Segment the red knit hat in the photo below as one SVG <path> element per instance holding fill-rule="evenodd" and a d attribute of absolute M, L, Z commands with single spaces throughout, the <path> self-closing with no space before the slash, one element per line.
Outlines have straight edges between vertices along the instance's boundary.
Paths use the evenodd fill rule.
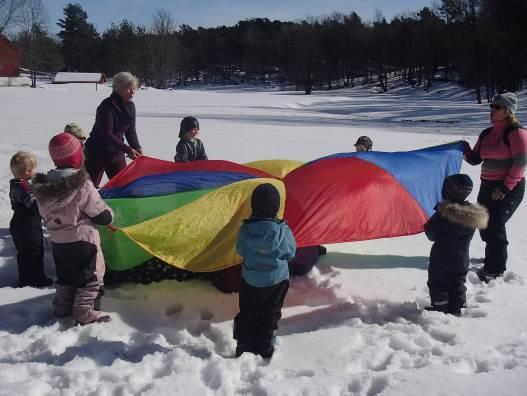
<path fill-rule="evenodd" d="M 83 162 L 83 147 L 80 141 L 73 135 L 66 133 L 60 133 L 50 140 L 48 148 L 50 156 L 57 168 L 73 168 L 77 169 L 81 167 Z"/>

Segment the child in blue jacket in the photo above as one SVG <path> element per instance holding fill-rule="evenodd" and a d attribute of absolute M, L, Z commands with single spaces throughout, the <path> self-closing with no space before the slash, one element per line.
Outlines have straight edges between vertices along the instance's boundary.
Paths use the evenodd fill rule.
<path fill-rule="evenodd" d="M 274 352 L 274 343 L 277 324 L 281 316 L 281 309 L 289 287 L 289 279 L 288 262 L 294 258 L 296 247 L 296 243 L 293 235 L 286 222 L 276 218 L 280 205 L 280 196 L 278 191 L 272 184 L 266 183 L 258 186 L 254 191 L 251 198 L 252 216 L 244 221 L 239 232 L 237 243 L 237 252 L 243 257 L 242 274 L 239 293 L 239 305 L 240 311 L 234 319 L 234 337 L 237 341 L 236 358 L 245 352 L 258 354 L 265 358 L 270 358 Z"/>

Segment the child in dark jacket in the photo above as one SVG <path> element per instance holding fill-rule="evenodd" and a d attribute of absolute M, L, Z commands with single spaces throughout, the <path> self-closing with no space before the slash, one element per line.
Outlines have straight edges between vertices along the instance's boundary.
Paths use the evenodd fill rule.
<path fill-rule="evenodd" d="M 195 117 L 189 116 L 181 120 L 179 136 L 180 140 L 176 147 L 176 154 L 174 158 L 175 162 L 185 162 L 207 160 L 207 156 L 205 152 L 204 146 L 201 140 L 197 138 L 199 131 L 199 122 Z"/>
<path fill-rule="evenodd" d="M 40 215 L 35 197 L 32 191 L 29 181 L 36 173 L 37 161 L 33 154 L 20 151 L 11 158 L 10 167 L 14 177 L 10 182 L 10 189 L 9 196 L 14 213 L 10 223 L 10 230 L 17 253 L 17 262 L 19 277 L 19 287 L 31 286 L 36 287 L 52 286 L 52 280 L 46 277 L 44 271 L 44 261 L 43 234 Z"/>
<path fill-rule="evenodd" d="M 102 199 L 83 167 L 83 150 L 81 142 L 71 134 L 62 133 L 53 137 L 49 144 L 50 155 L 57 168 L 45 174 L 37 174 L 33 180 L 34 189 L 41 214 L 47 225 L 51 241 L 57 276 L 56 293 L 53 303 L 56 317 L 64 317 L 72 315 L 76 322 L 82 325 L 95 322 L 107 322 L 111 318 L 100 311 L 100 303 L 105 265 L 100 245 L 100 238 L 96 225 L 106 226 L 112 223 L 113 213 Z"/>
<path fill-rule="evenodd" d="M 469 176 L 464 174 L 456 174 L 448 177 L 444 180 L 442 192 L 443 200 L 436 206 L 436 211 L 425 225 L 425 232 L 429 240 L 434 241 L 431 251 L 428 272 L 428 284 L 432 306 L 425 307 L 426 310 L 438 311 L 455 315 L 461 315 L 461 310 L 466 304 L 466 289 L 465 285 L 469 262 L 469 245 L 476 229 L 483 229 L 487 227 L 489 215 L 487 209 L 477 204 L 471 204 L 465 200 L 473 189 L 473 183 Z"/>
<path fill-rule="evenodd" d="M 276 218 L 280 205 L 280 195 L 277 189 L 270 183 L 259 185 L 254 191 L 251 198 L 252 214 L 250 218 L 244 221 L 240 229 L 237 244 L 237 251 L 243 259 L 242 272 L 239 294 L 239 305 L 240 311 L 234 319 L 234 337 L 237 341 L 236 358 L 245 352 L 258 354 L 265 358 L 270 358 L 274 352 L 274 340 L 278 322 L 281 317 L 281 310 L 289 285 L 288 261 L 294 258 L 296 247 L 296 243 L 293 235 L 286 222 Z"/>

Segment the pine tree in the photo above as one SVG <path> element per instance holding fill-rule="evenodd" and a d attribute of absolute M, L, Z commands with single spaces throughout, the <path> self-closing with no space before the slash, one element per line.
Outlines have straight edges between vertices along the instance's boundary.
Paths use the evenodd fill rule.
<path fill-rule="evenodd" d="M 93 24 L 89 23 L 87 14 L 79 3 L 75 4 L 69 3 L 63 10 L 64 14 L 64 18 L 59 20 L 57 24 L 62 29 L 58 34 L 62 42 L 62 52 L 64 60 L 64 64 L 67 69 L 73 71 L 79 71 L 94 72 L 99 71 L 98 56 L 99 35 L 96 30 Z"/>

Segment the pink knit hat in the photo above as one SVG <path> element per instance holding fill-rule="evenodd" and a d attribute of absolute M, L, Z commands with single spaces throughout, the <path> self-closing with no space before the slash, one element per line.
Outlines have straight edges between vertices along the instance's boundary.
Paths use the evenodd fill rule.
<path fill-rule="evenodd" d="M 73 135 L 66 133 L 60 133 L 50 140 L 48 148 L 50 156 L 57 168 L 73 168 L 77 169 L 81 167 L 83 162 L 83 147 L 80 141 Z"/>

